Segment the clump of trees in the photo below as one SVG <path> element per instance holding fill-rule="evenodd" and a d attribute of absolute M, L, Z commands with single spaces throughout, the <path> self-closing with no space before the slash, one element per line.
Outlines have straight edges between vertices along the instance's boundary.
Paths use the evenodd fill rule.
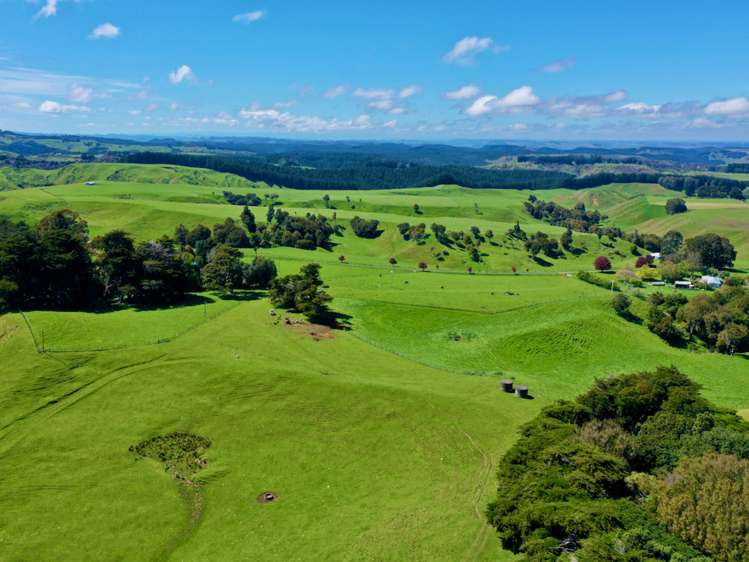
<path fill-rule="evenodd" d="M 735 180 L 713 176 L 699 175 L 682 176 L 672 175 L 665 175 L 658 178 L 658 183 L 667 189 L 683 192 L 686 196 L 694 196 L 708 198 L 732 198 L 742 200 L 744 199 L 743 189 L 747 186 L 745 183 Z"/>
<path fill-rule="evenodd" d="M 379 229 L 379 221 L 375 219 L 368 220 L 355 216 L 351 221 L 351 227 L 356 236 L 363 238 L 368 238 L 370 239 L 379 237 L 383 231 Z"/>
<path fill-rule="evenodd" d="M 174 237 L 164 236 L 158 239 L 136 243 L 129 234 L 121 230 L 115 230 L 90 240 L 87 223 L 76 213 L 67 209 L 60 209 L 43 218 L 35 228 L 0 216 L 0 310 L 28 309 L 86 310 L 115 305 L 158 306 L 173 304 L 183 300 L 189 292 L 210 289 L 230 290 L 254 288 L 267 288 L 277 272 L 271 260 L 257 256 L 251 264 L 243 264 L 237 247 L 245 247 L 249 235 L 232 219 L 216 225 L 212 231 L 201 224 L 189 231 L 181 224 L 176 230 Z"/>
<path fill-rule="evenodd" d="M 274 279 L 271 284 L 270 293 L 271 304 L 279 308 L 288 309 L 303 313 L 309 320 L 323 320 L 329 313 L 328 304 L 333 298 L 322 289 L 323 282 L 320 277 L 320 265 L 316 263 L 311 263 L 302 267 L 299 274 L 293 274 Z"/>
<path fill-rule="evenodd" d="M 744 286 L 733 286 L 727 284 L 720 289 L 711 293 L 703 293 L 688 299 L 682 294 L 674 294 L 664 295 L 660 292 L 650 295 L 647 323 L 649 329 L 673 345 L 683 346 L 689 343 L 696 343 L 718 352 L 732 354 L 749 350 L 749 290 Z"/>
<path fill-rule="evenodd" d="M 580 232 L 595 232 L 600 224 L 606 217 L 601 215 L 597 210 L 591 211 L 586 210 L 585 204 L 582 202 L 577 203 L 574 208 L 570 209 L 553 202 L 549 202 L 538 199 L 534 195 L 530 195 L 528 200 L 524 204 L 527 212 L 535 218 L 556 226 L 565 226 L 573 230 Z"/>
<path fill-rule="evenodd" d="M 426 223 L 421 223 L 414 225 L 405 222 L 397 225 L 399 231 L 404 240 L 409 241 L 414 241 L 418 244 L 424 244 L 430 235 L 426 231 Z"/>
<path fill-rule="evenodd" d="M 529 254 L 535 257 L 540 253 L 542 253 L 546 256 L 552 258 L 556 258 L 560 256 L 559 243 L 556 239 L 552 238 L 546 233 L 540 231 L 529 236 L 525 242 L 525 247 Z"/>
<path fill-rule="evenodd" d="M 719 560 L 741 561 L 749 558 L 749 542 L 745 540 L 749 517 L 746 500 L 749 487 L 749 425 L 736 415 L 716 408 L 699 395 L 699 387 L 674 368 L 659 367 L 654 371 L 596 380 L 591 389 L 573 401 L 559 401 L 548 407 L 522 428 L 520 438 L 499 463 L 497 496 L 487 509 L 488 520 L 497 530 L 503 547 L 532 561 L 557 560 L 572 556 L 582 562 L 606 560 L 650 560 L 706 562 L 711 556 Z"/>
<path fill-rule="evenodd" d="M 667 214 L 671 215 L 683 213 L 687 212 L 687 206 L 685 201 L 681 198 L 672 198 L 667 201 L 665 207 Z"/>
<path fill-rule="evenodd" d="M 223 191 L 224 200 L 233 205 L 250 206 L 258 206 L 263 202 L 255 193 L 242 194 L 238 194 L 227 191 Z"/>

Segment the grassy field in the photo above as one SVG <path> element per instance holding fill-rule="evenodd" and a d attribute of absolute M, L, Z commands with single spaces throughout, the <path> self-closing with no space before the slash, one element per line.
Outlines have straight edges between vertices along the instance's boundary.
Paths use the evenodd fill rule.
<path fill-rule="evenodd" d="M 531 261 L 520 247 L 490 246 L 477 270 L 498 275 L 466 275 L 467 257 L 452 250 L 443 263 L 432 260 L 437 243 L 420 246 L 401 240 L 393 226 L 401 222 L 442 222 L 450 228 L 491 228 L 499 235 L 518 219 L 527 230 L 561 231 L 525 216 L 521 207 L 529 192 L 442 188 L 330 194 L 340 222 L 356 214 L 381 219 L 385 232 L 376 240 L 358 239 L 348 229 L 331 252 L 276 248 L 262 252 L 275 258 L 281 273 L 293 272 L 311 260 L 319 261 L 336 311 L 349 317 L 350 328 L 318 341 L 302 325 L 286 326 L 261 292 L 228 299 L 205 293 L 183 306 L 159 310 L 123 310 L 94 314 L 38 311 L 0 316 L 0 531 L 0 560 L 329 560 L 512 561 L 483 521 L 483 509 L 494 492 L 494 467 L 516 437 L 517 428 L 554 399 L 573 397 L 597 377 L 674 363 L 704 386 L 705 396 L 722 406 L 749 412 L 749 361 L 745 358 L 672 349 L 644 327 L 617 317 L 610 307 L 611 294 L 565 273 L 588 266 L 597 252 L 611 252 L 593 236 L 574 236 L 589 252 L 543 267 Z M 63 205 L 81 212 L 95 234 L 122 227 L 142 239 L 172 232 L 177 223 L 211 225 L 240 210 L 222 203 L 221 187 L 170 183 L 100 181 L 96 186 L 73 184 L 0 193 L 0 212 L 32 221 Z M 538 197 L 568 203 L 582 198 L 628 228 L 670 228 L 661 207 L 670 194 L 652 186 L 609 186 L 583 192 L 539 192 Z M 191 502 L 158 462 L 139 459 L 127 449 L 148 437 L 185 430 L 211 439 L 207 465 L 198 475 L 200 502 Z M 689 200 L 683 231 L 732 228 L 722 217 L 736 202 Z M 322 193 L 263 187 L 232 189 L 276 195 L 291 212 L 322 210 Z M 529 385 L 533 400 L 519 400 L 498 390 L 504 376 Z M 255 497 L 268 489 L 278 494 L 278 502 L 260 505 Z M 429 272 L 413 271 L 419 258 L 430 262 Z M 391 255 L 400 261 L 394 268 L 386 263 Z M 415 201 L 425 214 L 413 215 Z M 749 258 L 741 245 L 739 260 Z M 515 264 L 520 275 L 507 274 Z"/>

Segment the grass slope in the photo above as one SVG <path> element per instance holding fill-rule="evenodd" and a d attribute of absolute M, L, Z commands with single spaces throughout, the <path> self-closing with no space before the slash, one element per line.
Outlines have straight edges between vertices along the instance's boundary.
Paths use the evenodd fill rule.
<path fill-rule="evenodd" d="M 705 386 L 705 396 L 723 406 L 749 412 L 749 362 L 744 358 L 672 349 L 645 328 L 617 317 L 610 308 L 611 293 L 562 273 L 588 266 L 596 252 L 607 251 L 592 235 L 574 237 L 590 251 L 544 268 L 530 261 L 520 247 L 486 245 L 490 254 L 478 269 L 506 274 L 517 263 L 522 275 L 465 275 L 465 255 L 452 251 L 436 270 L 434 240 L 421 247 L 401 240 L 394 227 L 398 222 L 443 222 L 450 228 L 489 227 L 499 234 L 519 219 L 527 230 L 561 231 L 522 215 L 526 192 L 441 189 L 334 193 L 339 222 L 357 214 L 382 219 L 386 232 L 376 240 L 361 240 L 347 231 L 332 252 L 276 248 L 266 251 L 286 274 L 313 259 L 320 262 L 337 311 L 351 316 L 351 331 L 337 331 L 335 339 L 318 341 L 278 320 L 262 293 L 230 300 L 205 293 L 184 306 L 160 310 L 121 310 L 94 314 L 38 311 L 0 316 L 0 558 L 4 560 L 409 560 L 512 560 L 483 521 L 482 511 L 493 493 L 495 464 L 515 439 L 517 428 L 553 399 L 574 397 L 597 376 L 674 364 Z M 0 195 L 0 212 L 33 221 L 61 205 L 80 211 L 95 234 L 122 227 L 144 239 L 172 231 L 177 224 L 215 223 L 240 210 L 222 203 L 221 187 L 144 181 L 10 190 Z M 147 438 L 183 430 L 210 438 L 207 467 L 198 474 L 200 502 L 180 494 L 180 488 L 156 461 L 140 460 L 127 449 Z M 581 197 L 636 225 L 656 219 L 663 194 L 652 186 L 636 186 L 630 194 L 613 186 L 577 193 L 559 190 L 545 195 L 568 203 Z M 321 211 L 323 193 L 261 187 L 251 191 L 276 195 L 291 212 Z M 499 379 L 508 376 L 529 385 L 534 400 L 522 401 L 499 391 Z M 276 503 L 261 505 L 254 498 L 268 489 L 280 495 Z M 684 220 L 701 219 L 699 204 L 712 202 L 693 200 Z M 430 272 L 413 271 L 418 259 L 430 261 Z M 386 263 L 392 254 L 400 261 L 395 268 Z M 413 215 L 415 201 L 425 214 Z"/>

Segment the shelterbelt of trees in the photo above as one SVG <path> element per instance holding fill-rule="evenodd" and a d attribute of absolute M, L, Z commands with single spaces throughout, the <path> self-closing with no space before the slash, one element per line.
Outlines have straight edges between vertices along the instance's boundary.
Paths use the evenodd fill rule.
<path fill-rule="evenodd" d="M 546 408 L 520 431 L 520 438 L 499 463 L 497 499 L 487 509 L 488 520 L 497 530 L 503 546 L 530 561 L 575 560 L 582 562 L 618 561 L 737 562 L 749 560 L 749 425 L 732 412 L 719 409 L 700 396 L 698 386 L 674 368 L 659 367 L 655 372 L 638 373 L 597 380 L 590 390 L 573 401 L 560 401 Z"/>

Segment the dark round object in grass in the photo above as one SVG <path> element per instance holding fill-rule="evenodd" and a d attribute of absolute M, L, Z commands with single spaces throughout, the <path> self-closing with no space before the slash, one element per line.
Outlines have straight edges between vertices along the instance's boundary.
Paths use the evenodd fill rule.
<path fill-rule="evenodd" d="M 528 398 L 528 387 L 523 385 L 518 385 L 515 390 L 516 396 L 522 398 Z"/>
<path fill-rule="evenodd" d="M 501 388 L 504 392 L 511 393 L 513 392 L 513 387 L 514 383 L 513 381 L 508 379 L 505 379 L 501 381 Z"/>
<path fill-rule="evenodd" d="M 268 503 L 272 503 L 278 499 L 278 495 L 275 492 L 267 491 L 258 495 L 256 499 L 258 503 L 264 504 Z"/>

